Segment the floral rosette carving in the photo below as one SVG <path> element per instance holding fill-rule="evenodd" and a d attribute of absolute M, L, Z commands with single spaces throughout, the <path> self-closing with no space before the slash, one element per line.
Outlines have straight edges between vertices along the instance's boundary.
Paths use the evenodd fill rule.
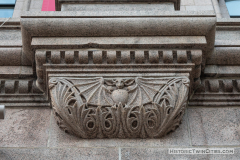
<path fill-rule="evenodd" d="M 182 119 L 187 103 L 189 87 L 189 79 L 186 77 L 151 78 L 141 78 L 141 77 L 126 79 L 121 78 L 113 79 L 104 79 L 103 77 L 91 78 L 68 78 L 61 77 L 57 78 L 51 78 L 49 82 L 49 86 L 51 97 L 53 107 L 58 126 L 66 132 L 82 138 L 159 138 L 176 129 L 179 125 Z"/>

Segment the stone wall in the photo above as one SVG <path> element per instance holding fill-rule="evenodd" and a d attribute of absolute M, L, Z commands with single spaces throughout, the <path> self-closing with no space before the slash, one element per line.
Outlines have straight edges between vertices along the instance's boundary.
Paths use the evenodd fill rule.
<path fill-rule="evenodd" d="M 94 159 L 143 159 L 209 159 L 211 160 L 215 159 L 222 160 L 226 159 L 237 160 L 240 158 L 240 131 L 239 127 L 240 119 L 240 107 L 226 107 L 215 107 L 209 108 L 189 107 L 186 112 L 181 125 L 176 131 L 160 139 L 80 139 L 74 136 L 69 135 L 60 130 L 53 117 L 53 111 L 49 108 L 28 108 L 24 107 L 18 108 L 7 108 L 6 113 L 6 119 L 0 121 L 1 130 L 0 131 L 0 154 L 1 160 L 20 159 Z M 235 154 L 231 155 L 172 155 L 168 154 L 168 148 L 206 148 L 204 147 L 215 148 L 235 148 Z"/>
<path fill-rule="evenodd" d="M 198 16 L 206 11 L 214 11 L 216 14 L 216 26 L 214 51 L 206 57 L 206 62 L 202 69 L 200 84 L 198 90 L 195 90 L 195 94 L 189 96 L 189 104 L 183 118 L 182 124 L 173 132 L 164 137 L 156 139 L 82 139 L 65 133 L 58 126 L 54 118 L 54 112 L 50 106 L 49 99 L 46 98 L 43 92 L 39 90 L 35 83 L 37 78 L 36 73 L 36 64 L 31 62 L 26 56 L 23 51 L 22 33 L 21 29 L 20 18 L 21 14 L 30 10 L 33 15 L 41 10 L 43 0 L 17 0 L 13 16 L 0 29 L 0 104 L 6 104 L 6 116 L 4 120 L 0 120 L 0 160 L 41 159 L 113 159 L 185 159 L 200 159 L 221 160 L 230 159 L 236 160 L 240 159 L 240 83 L 239 79 L 240 51 L 240 19 L 230 19 L 225 5 L 224 0 L 220 0 L 216 3 L 217 0 L 181 0 L 181 4 L 180 11 L 175 12 L 188 11 L 200 11 Z M 168 148 L 235 148 L 235 154 L 229 155 L 172 155 L 168 154 Z M 40 38 L 42 44 L 37 45 L 48 45 L 48 42 Z M 7 19 L 0 19 L 1 24 Z M 64 45 L 65 41 L 59 39 L 60 42 Z M 4 93 L 11 93 L 10 97 Z M 42 13 L 43 18 L 44 16 L 48 13 Z M 59 15 L 60 18 L 67 15 Z"/>

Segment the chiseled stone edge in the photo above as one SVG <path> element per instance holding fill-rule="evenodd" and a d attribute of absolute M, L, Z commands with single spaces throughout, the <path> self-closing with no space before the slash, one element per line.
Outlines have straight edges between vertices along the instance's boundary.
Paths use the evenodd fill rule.
<path fill-rule="evenodd" d="M 73 3 L 78 4 L 76 3 L 81 3 L 88 2 L 86 3 L 92 2 L 93 4 L 99 2 L 104 2 L 106 3 L 111 2 L 113 1 L 107 0 L 100 0 L 102 1 L 96 0 L 87 1 L 81 0 L 82 1 L 76 0 L 69 0 L 71 1 L 67 0 L 69 1 L 63 0 L 57 0 L 55 1 L 56 11 L 61 11 L 61 5 L 65 3 Z M 114 2 L 124 3 L 125 1 L 125 3 L 134 2 L 140 2 L 144 3 L 153 2 L 173 2 L 174 4 L 175 10 L 180 10 L 180 6 L 181 0 L 156 0 L 152 1 L 152 0 L 151 1 L 147 0 L 141 1 L 130 0 L 130 1 L 123 0 L 119 0 Z"/>

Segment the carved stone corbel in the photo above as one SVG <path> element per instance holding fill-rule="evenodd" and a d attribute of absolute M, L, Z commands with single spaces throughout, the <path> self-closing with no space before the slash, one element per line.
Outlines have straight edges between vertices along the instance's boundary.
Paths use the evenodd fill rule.
<path fill-rule="evenodd" d="M 138 12 L 124 15 L 120 12 L 111 14 L 101 13 L 91 17 L 90 13 L 83 15 L 81 11 L 77 11 L 73 18 L 71 12 L 41 13 L 34 14 L 28 13 L 22 14 L 21 23 L 23 50 L 24 56 L 28 57 L 30 62 L 36 65 L 37 87 L 51 100 L 59 126 L 66 131 L 83 138 L 105 138 L 118 137 L 122 138 L 141 137 L 160 137 L 175 129 L 179 124 L 183 115 L 184 109 L 187 104 L 187 99 L 201 84 L 200 76 L 205 66 L 206 58 L 214 52 L 216 20 L 214 12 L 205 12 L 200 14 L 196 12 L 189 13 L 181 12 L 161 12 L 153 13 L 145 12 L 139 17 Z M 153 83 L 150 88 L 154 89 L 147 92 L 149 83 Z M 136 96 L 132 93 L 134 88 L 139 92 L 134 92 Z M 176 0 L 172 0 L 176 4 L 181 4 Z M 90 77 L 84 81 L 84 77 Z M 93 95 L 91 99 L 88 94 Z M 87 82 L 93 84 L 86 85 Z M 105 79 L 110 77 L 113 79 Z"/>
<path fill-rule="evenodd" d="M 175 77 L 153 78 L 144 78 L 140 77 L 130 78 L 117 78 L 107 79 L 102 77 L 88 78 L 73 78 L 55 77 L 49 79 L 49 88 L 51 96 L 52 104 L 57 122 L 60 128 L 67 132 L 82 138 L 159 138 L 176 129 L 180 123 L 187 103 L 190 80 L 186 77 Z"/>

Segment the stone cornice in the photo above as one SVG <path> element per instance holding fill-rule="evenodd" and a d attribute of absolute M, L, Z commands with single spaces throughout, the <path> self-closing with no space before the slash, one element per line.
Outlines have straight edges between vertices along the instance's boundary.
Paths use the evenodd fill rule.
<path fill-rule="evenodd" d="M 37 50 L 35 56 L 36 60 L 37 86 L 43 91 L 47 94 L 48 77 L 53 76 L 78 76 L 96 76 L 104 74 L 106 76 L 121 76 L 137 76 L 142 75 L 155 77 L 155 72 L 160 76 L 187 76 L 191 80 L 191 84 L 190 89 L 193 90 L 200 85 L 200 81 L 202 57 L 202 50 L 175 50 L 177 51 L 171 50 L 113 50 L 47 50 Z"/>
<path fill-rule="evenodd" d="M 201 83 L 202 85 L 195 93 L 189 101 L 189 106 L 239 106 L 240 104 L 240 80 L 237 78 L 233 78 L 219 79 L 213 78 L 211 79 L 203 79 Z"/>
<path fill-rule="evenodd" d="M 76 4 L 85 3 L 94 3 L 92 4 L 97 3 L 146 3 L 167 2 L 173 2 L 174 4 L 175 10 L 180 10 L 180 6 L 181 0 L 117 0 L 113 1 L 109 0 L 100 0 L 102 1 L 98 0 L 55 0 L 56 10 L 59 11 L 61 10 L 61 5 L 65 3 L 67 4 L 72 3 Z"/>
<path fill-rule="evenodd" d="M 131 11 L 124 13 L 115 11 L 110 13 L 101 11 L 102 12 L 93 12 L 87 11 L 89 12 L 81 11 L 75 11 L 55 12 L 40 12 L 35 11 L 35 12 L 26 11 L 22 13 L 21 18 L 118 18 L 123 17 L 127 18 L 132 17 L 139 17 L 137 18 L 146 17 L 216 17 L 215 13 L 212 11 L 179 11 L 175 12 L 169 11 L 161 11 L 155 12 L 147 11 L 140 11 L 133 12 L 135 11 Z"/>
<path fill-rule="evenodd" d="M 12 80 L 0 79 L 0 103 L 3 104 L 8 107 L 17 107 L 21 106 L 38 107 L 49 107 L 50 105 L 48 97 L 46 97 L 44 93 L 40 91 L 36 85 L 36 81 L 31 79 L 18 79 Z"/>
<path fill-rule="evenodd" d="M 38 13 L 34 15 L 30 12 L 23 14 L 21 21 L 22 28 L 23 48 L 24 54 L 28 56 L 33 63 L 34 59 L 34 52 L 31 48 L 31 41 L 32 37 L 93 37 L 97 37 L 102 36 L 107 37 L 111 37 L 118 36 L 116 37 L 129 36 L 193 36 L 206 36 L 207 44 L 206 48 L 202 48 L 204 52 L 212 52 L 214 46 L 215 34 L 215 25 L 216 19 L 212 12 L 203 12 L 206 14 L 199 15 L 195 12 L 196 17 L 192 16 L 188 13 L 179 11 L 178 13 L 173 12 L 165 13 L 160 13 L 155 17 L 103 17 L 81 18 L 74 18 L 80 12 L 73 12 L 77 14 L 71 14 L 71 12 L 66 12 Z"/>

